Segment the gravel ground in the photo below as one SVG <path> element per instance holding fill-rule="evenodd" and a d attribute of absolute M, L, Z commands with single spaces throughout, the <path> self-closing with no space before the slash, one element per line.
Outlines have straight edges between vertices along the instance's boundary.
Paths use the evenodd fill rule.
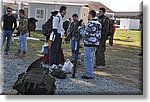
<path fill-rule="evenodd" d="M 83 72 L 81 70 L 76 74 L 76 78 L 75 79 L 71 78 L 71 76 L 69 73 L 66 79 L 56 79 L 56 84 L 57 88 L 56 90 L 56 94 L 61 95 L 69 95 L 74 94 L 74 95 L 78 94 L 93 95 L 104 95 L 121 94 L 130 94 L 128 95 L 137 94 L 142 94 L 142 90 L 126 85 L 112 80 L 107 78 L 103 78 L 98 75 L 95 74 L 95 75 L 94 79 L 89 79 L 89 80 L 81 78 Z M 3 71 L 4 79 L 3 94 L 16 94 L 17 92 L 11 88 L 17 79 L 18 75 L 26 70 L 29 65 L 36 59 L 34 58 L 29 58 L 25 59 L 15 58 L 15 56 L 4 56 L 3 59 L 3 67 L 4 73 Z"/>

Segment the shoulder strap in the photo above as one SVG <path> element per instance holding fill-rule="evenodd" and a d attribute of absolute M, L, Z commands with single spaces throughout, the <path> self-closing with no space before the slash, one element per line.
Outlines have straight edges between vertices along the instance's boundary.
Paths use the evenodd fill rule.
<path fill-rule="evenodd" d="M 104 24 L 106 19 L 110 19 L 106 16 L 105 15 L 102 19 L 102 23 Z"/>
<path fill-rule="evenodd" d="M 58 15 L 54 17 L 58 17 L 59 18 L 58 27 L 60 23 L 60 18 Z"/>

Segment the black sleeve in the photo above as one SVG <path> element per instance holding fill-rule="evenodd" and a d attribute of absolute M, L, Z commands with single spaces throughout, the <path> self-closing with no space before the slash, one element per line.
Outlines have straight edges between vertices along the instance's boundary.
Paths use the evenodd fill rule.
<path fill-rule="evenodd" d="M 14 29 L 12 30 L 15 30 L 17 26 L 17 21 L 15 17 L 14 18 Z"/>
<path fill-rule="evenodd" d="M 3 30 L 4 24 L 4 14 L 1 18 L 1 24 L 0 26 Z M 3 26 L 2 24 L 3 21 Z"/>

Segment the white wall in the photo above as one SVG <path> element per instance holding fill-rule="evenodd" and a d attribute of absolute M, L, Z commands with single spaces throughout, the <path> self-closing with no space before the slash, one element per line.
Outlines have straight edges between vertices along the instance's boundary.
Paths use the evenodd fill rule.
<path fill-rule="evenodd" d="M 88 18 L 89 8 L 87 7 L 82 7 L 82 8 L 80 12 L 81 16 L 79 17 L 84 20 L 83 21 L 85 24 L 88 23 Z"/>
<path fill-rule="evenodd" d="M 33 4 L 29 4 L 29 12 L 28 13 L 29 17 L 35 17 L 35 9 L 37 8 L 41 8 L 45 9 L 45 16 L 43 20 L 39 19 L 38 18 L 37 26 L 36 30 L 41 30 L 42 28 L 42 26 L 47 20 L 50 16 L 51 14 L 51 10 L 52 12 L 55 8 L 55 10 L 59 10 L 60 6 L 63 6 L 61 5 L 56 5 L 58 6 L 51 4 L 45 4 L 31 3 Z M 64 21 L 69 18 L 71 17 L 72 19 L 72 15 L 75 13 L 77 13 L 79 17 L 80 18 L 81 18 L 81 14 L 80 11 L 81 13 L 80 9 L 81 11 L 81 6 L 73 5 L 66 5 L 67 9 L 67 12 L 63 19 Z"/>
<path fill-rule="evenodd" d="M 120 18 L 120 29 L 129 29 L 130 19 L 126 19 L 122 18 L 121 20 Z"/>
<path fill-rule="evenodd" d="M 138 19 L 133 19 L 125 18 L 121 18 L 116 20 L 120 20 L 120 27 L 116 29 L 136 29 L 134 30 L 139 29 L 140 24 L 140 20 Z"/>
<path fill-rule="evenodd" d="M 54 10 L 54 5 L 48 5 L 44 4 L 46 5 L 42 4 L 35 4 L 31 3 L 33 4 L 29 4 L 29 8 L 28 17 L 30 18 L 31 17 L 35 17 L 35 12 L 36 8 L 41 8 L 45 10 L 44 14 L 45 12 L 45 16 L 44 19 L 36 19 L 39 21 L 36 23 L 37 27 L 36 25 L 36 30 L 41 30 L 42 28 L 42 26 L 50 16 L 52 10 Z M 46 18 L 46 16 L 47 16 L 47 17 Z"/>
<path fill-rule="evenodd" d="M 140 24 L 140 20 L 138 19 L 130 19 L 129 29 L 139 29 Z"/>

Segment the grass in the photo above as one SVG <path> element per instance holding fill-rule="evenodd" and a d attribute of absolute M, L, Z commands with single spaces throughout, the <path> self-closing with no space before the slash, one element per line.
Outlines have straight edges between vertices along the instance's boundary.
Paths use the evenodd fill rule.
<path fill-rule="evenodd" d="M 138 53 L 140 53 L 140 31 L 126 30 L 128 31 L 122 30 L 117 30 L 114 37 L 114 45 L 113 47 L 109 47 L 108 45 L 108 41 L 107 40 L 106 58 L 106 62 L 107 68 L 106 68 L 102 70 L 94 69 L 94 73 L 100 76 L 101 77 L 110 78 L 119 82 L 141 89 L 143 81 L 142 80 L 143 77 L 142 72 L 143 69 L 142 64 L 142 57 L 138 56 Z M 44 43 L 43 38 L 44 40 L 44 36 L 39 32 L 31 32 L 31 37 L 34 37 L 42 39 L 41 41 L 34 41 L 28 40 L 28 56 L 33 57 L 36 59 L 40 57 L 41 56 L 40 54 L 41 48 Z M 67 44 L 63 43 L 62 46 L 64 53 L 66 59 L 69 59 L 71 55 L 70 46 L 71 45 Z M 11 49 L 10 53 L 15 53 L 17 48 L 17 42 L 15 39 L 15 42 L 11 44 Z M 79 65 L 78 70 L 83 70 L 83 60 L 84 55 L 83 48 L 81 49 L 82 65 L 82 66 L 80 66 Z"/>

